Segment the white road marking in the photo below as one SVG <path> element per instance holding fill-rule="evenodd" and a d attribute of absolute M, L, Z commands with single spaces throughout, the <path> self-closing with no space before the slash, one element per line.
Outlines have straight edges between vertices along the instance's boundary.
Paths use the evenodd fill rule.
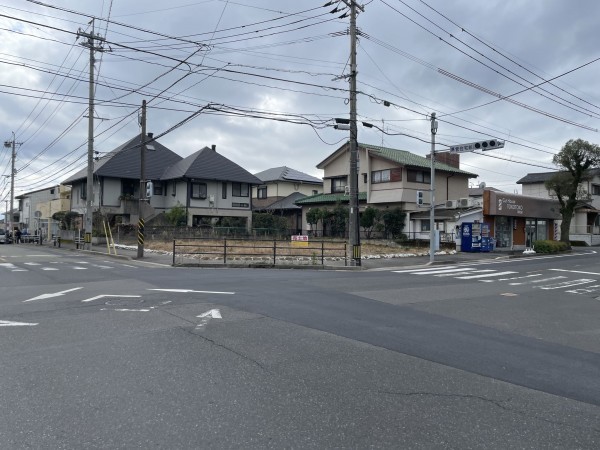
<path fill-rule="evenodd" d="M 149 289 L 147 290 L 156 291 L 168 292 L 179 293 L 198 293 L 217 294 L 232 295 L 236 293 L 234 292 L 216 291 L 202 291 L 186 289 Z"/>
<path fill-rule="evenodd" d="M 590 286 L 586 286 L 585 288 L 579 288 L 571 290 L 567 290 L 566 292 L 568 293 L 581 294 L 594 292 L 600 290 L 600 285 L 594 285 Z"/>
<path fill-rule="evenodd" d="M 567 278 L 564 276 L 555 276 L 557 277 L 544 278 L 544 279 L 528 281 L 521 282 L 509 283 L 509 285 L 514 285 L 512 286 L 521 285 L 533 284 L 548 281 Z"/>
<path fill-rule="evenodd" d="M 451 273 L 445 274 L 438 274 L 433 276 L 440 277 L 457 277 L 463 275 L 470 275 L 476 273 L 482 273 L 495 272 L 495 270 L 493 269 L 485 269 L 481 270 L 471 270 L 460 272 Z"/>
<path fill-rule="evenodd" d="M 592 283 L 598 280 L 590 279 L 581 279 L 577 280 L 572 280 L 558 283 L 549 285 L 539 286 L 534 286 L 535 288 L 539 288 L 545 290 L 549 290 L 565 288 L 579 285 L 584 284 Z"/>
<path fill-rule="evenodd" d="M 86 270 L 89 268 L 85 267 L 81 267 L 75 266 L 71 268 L 74 270 Z"/>
<path fill-rule="evenodd" d="M 471 275 L 456 277 L 458 279 L 474 279 L 490 277 L 506 275 L 516 273 L 518 272 L 510 271 L 505 271 L 503 272 L 498 272 L 486 274 L 476 275 Z"/>
<path fill-rule="evenodd" d="M 111 266 L 108 266 L 92 264 L 92 266 L 97 268 L 104 269 L 111 269 L 115 267 Z"/>
<path fill-rule="evenodd" d="M 222 317 L 219 309 L 212 309 L 202 314 L 197 316 L 197 317 L 202 318 L 206 317 L 209 318 L 216 318 L 221 319 Z"/>
<path fill-rule="evenodd" d="M 474 270 L 474 269 L 467 267 L 465 268 L 444 269 L 438 270 L 431 270 L 414 272 L 411 274 L 418 275 L 430 275 L 443 274 L 447 274 L 465 271 Z"/>
<path fill-rule="evenodd" d="M 0 326 L 8 327 L 9 326 L 34 326 L 38 325 L 38 323 L 34 323 L 16 322 L 0 320 Z"/>
<path fill-rule="evenodd" d="M 533 274 L 522 276 L 506 278 L 503 278 L 496 281 L 503 281 L 519 279 L 522 279 L 536 277 L 543 275 L 540 273 L 538 274 Z"/>
<path fill-rule="evenodd" d="M 26 262 L 23 264 L 33 266 L 38 266 L 42 264 L 35 262 L 34 262 Z"/>
<path fill-rule="evenodd" d="M 432 270 L 449 269 L 453 268 L 457 268 L 460 267 L 456 265 L 453 265 L 449 266 L 439 266 L 428 268 L 415 268 L 411 269 L 395 270 L 391 272 L 398 273 L 409 273 L 421 271 Z"/>
<path fill-rule="evenodd" d="M 600 276 L 600 273 L 594 272 L 580 271 L 564 269 L 547 269 L 551 271 L 569 272 L 574 273 L 587 274 Z"/>
<path fill-rule="evenodd" d="M 103 298 L 111 297 L 112 298 L 116 297 L 129 298 L 138 298 L 142 296 L 138 295 L 99 295 L 94 297 L 87 299 L 82 300 L 82 302 L 89 302 Z"/>
<path fill-rule="evenodd" d="M 26 300 L 22 302 L 27 302 L 55 297 L 62 296 L 67 293 L 82 289 L 84 288 L 82 287 L 77 287 L 75 288 L 69 289 L 64 291 L 56 292 L 58 293 L 43 294 L 39 296 Z"/>
<path fill-rule="evenodd" d="M 60 269 L 48 267 L 45 267 L 40 270 L 47 271 L 57 271 Z"/>

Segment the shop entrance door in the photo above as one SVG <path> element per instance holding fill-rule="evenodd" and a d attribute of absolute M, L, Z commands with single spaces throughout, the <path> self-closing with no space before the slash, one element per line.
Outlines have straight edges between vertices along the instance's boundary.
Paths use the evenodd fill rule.
<path fill-rule="evenodd" d="M 510 248 L 512 244 L 512 218 L 508 217 L 501 216 L 497 216 L 495 222 L 495 231 L 496 247 L 501 248 Z"/>

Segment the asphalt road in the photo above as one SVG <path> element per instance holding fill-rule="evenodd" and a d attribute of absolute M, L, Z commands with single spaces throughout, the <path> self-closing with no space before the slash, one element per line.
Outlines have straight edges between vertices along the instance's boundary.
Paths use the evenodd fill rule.
<path fill-rule="evenodd" d="M 44 246 L 0 246 L 0 420 L 0 445 L 4 448 L 285 448 L 599 448 L 600 437 L 600 261 L 595 253 L 498 261 L 466 261 L 430 267 L 383 267 L 379 270 L 349 271 L 172 268 L 148 261 L 132 261 Z"/>

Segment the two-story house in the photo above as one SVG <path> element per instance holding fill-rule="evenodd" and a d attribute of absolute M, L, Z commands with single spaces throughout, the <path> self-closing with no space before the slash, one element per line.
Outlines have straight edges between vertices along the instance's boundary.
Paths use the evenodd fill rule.
<path fill-rule="evenodd" d="M 22 194 L 16 197 L 19 203 L 19 227 L 23 230 L 31 234 L 36 234 L 38 229 L 43 230 L 44 236 L 50 236 L 56 233 L 59 224 L 53 221 L 52 217 L 56 212 L 69 211 L 71 191 L 70 187 L 65 185 L 57 185 Z"/>
<path fill-rule="evenodd" d="M 578 203 L 573 217 L 571 221 L 569 233 L 571 240 L 580 240 L 592 245 L 596 245 L 600 244 L 600 169 L 594 169 L 589 171 L 589 179 L 583 182 L 580 188 L 584 197 Z M 556 198 L 555 194 L 546 188 L 545 183 L 554 176 L 557 172 L 546 172 L 542 173 L 530 173 L 516 182 L 522 185 L 522 191 L 523 195 L 542 198 Z M 556 225 L 560 224 L 559 220 Z"/>
<path fill-rule="evenodd" d="M 302 208 L 295 203 L 299 199 L 309 196 L 316 195 L 323 192 L 323 180 L 288 167 L 284 166 L 268 169 L 254 175 L 261 180 L 260 184 L 252 188 L 253 208 L 254 212 L 266 212 L 286 217 L 288 224 L 288 229 L 294 234 L 302 232 Z"/>
<path fill-rule="evenodd" d="M 368 205 L 381 209 L 400 207 L 407 214 L 408 222 L 406 233 L 429 232 L 429 210 L 428 205 L 430 200 L 431 164 L 430 159 L 402 150 L 366 144 L 358 144 L 358 186 L 359 208 L 362 212 Z M 299 200 L 295 203 L 303 207 L 303 229 L 309 229 L 306 219 L 306 212 L 312 207 L 330 207 L 338 203 L 349 203 L 349 179 L 350 154 L 349 143 L 345 143 L 316 166 L 324 171 L 324 193 Z M 447 201 L 468 198 L 468 180 L 478 175 L 459 169 L 459 155 L 438 154 L 435 161 L 435 173 L 436 205 L 445 206 Z M 436 228 L 444 233 L 448 227 L 447 218 L 441 214 L 441 210 L 436 209 Z M 424 206 L 417 205 L 417 192 L 423 192 Z"/>
<path fill-rule="evenodd" d="M 259 180 L 244 169 L 218 153 L 215 146 L 203 148 L 184 159 L 155 140 L 145 148 L 145 179 L 152 182 L 152 193 L 143 212 L 146 221 L 178 205 L 185 207 L 188 227 L 204 224 L 215 225 L 227 217 L 244 226 L 251 227 L 252 210 L 250 193 L 252 185 L 259 184 Z M 116 222 L 136 224 L 139 220 L 141 161 L 141 137 L 138 135 L 98 160 L 94 166 L 93 174 L 94 186 L 93 208 L 104 216 L 112 225 Z M 62 183 L 72 185 L 71 210 L 85 215 L 87 184 L 87 169 L 83 169 Z"/>

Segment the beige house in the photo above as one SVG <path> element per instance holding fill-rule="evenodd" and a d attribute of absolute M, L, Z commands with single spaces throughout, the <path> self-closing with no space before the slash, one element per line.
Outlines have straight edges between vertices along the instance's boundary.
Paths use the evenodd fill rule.
<path fill-rule="evenodd" d="M 359 208 L 361 212 L 369 205 L 381 209 L 400 207 L 407 215 L 405 233 L 409 234 L 429 232 L 429 215 L 431 164 L 429 159 L 407 151 L 359 143 L 358 156 L 359 165 L 358 174 Z M 303 230 L 311 229 L 306 221 L 306 214 L 311 207 L 322 207 L 349 202 L 349 185 L 350 151 L 347 142 L 316 166 L 324 171 L 324 193 L 302 199 L 295 203 L 303 207 Z M 464 171 L 459 168 L 459 154 L 440 153 L 436 155 L 435 167 L 436 209 L 436 228 L 446 232 L 446 218 L 437 211 L 446 209 L 451 201 L 451 206 L 458 207 L 459 199 L 468 199 L 469 193 L 468 180 L 478 175 Z M 424 205 L 417 205 L 417 192 L 422 192 Z"/>
<path fill-rule="evenodd" d="M 45 236 L 50 236 L 56 232 L 58 228 L 58 224 L 52 220 L 53 214 L 70 210 L 71 187 L 61 184 L 26 193 L 15 197 L 19 202 L 19 216 L 18 225 L 22 230 L 26 230 L 31 234 L 35 234 L 36 230 L 42 229 Z"/>

